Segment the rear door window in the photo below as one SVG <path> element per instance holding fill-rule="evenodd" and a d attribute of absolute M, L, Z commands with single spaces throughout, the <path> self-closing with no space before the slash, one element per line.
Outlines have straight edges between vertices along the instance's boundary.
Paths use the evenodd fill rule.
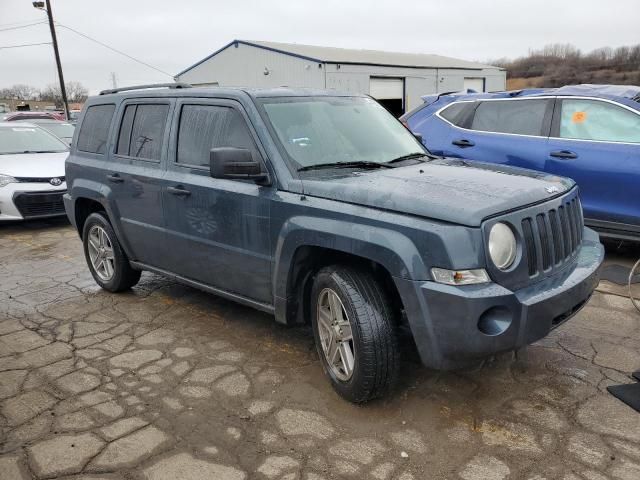
<path fill-rule="evenodd" d="M 545 126 L 545 116 L 550 100 L 544 99 L 537 100 L 511 100 L 481 101 L 476 109 L 470 128 L 474 130 L 489 132 L 515 134 L 535 136 L 546 136 Z"/>
<path fill-rule="evenodd" d="M 77 141 L 77 150 L 85 152 L 99 154 L 104 154 L 106 151 L 107 139 L 115 108 L 115 104 L 105 104 L 103 105 L 95 105 L 88 107 L 81 125 Z"/>
<path fill-rule="evenodd" d="M 177 153 L 176 163 L 193 166 L 209 167 L 209 153 L 212 148 L 223 147 L 234 147 L 251 149 L 256 155 L 256 149 L 249 129 L 242 115 L 236 110 L 230 107 L 210 105 L 184 105 L 181 110 L 178 136 Z"/>
<path fill-rule="evenodd" d="M 162 147 L 169 106 L 165 104 L 131 104 L 126 106 L 121 124 L 116 151 L 117 154 L 132 157 L 150 160 L 159 161 L 161 157 Z"/>
<path fill-rule="evenodd" d="M 640 143 L 640 115 L 617 105 L 597 100 L 577 99 L 563 99 L 561 108 L 559 134 L 560 138 L 613 142 Z"/>

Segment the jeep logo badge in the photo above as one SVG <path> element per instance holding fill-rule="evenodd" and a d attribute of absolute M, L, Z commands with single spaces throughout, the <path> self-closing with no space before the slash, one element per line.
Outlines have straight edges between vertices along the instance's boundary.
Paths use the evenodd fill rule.
<path fill-rule="evenodd" d="M 48 182 L 53 186 L 59 186 L 62 184 L 62 180 L 59 178 L 53 178 Z"/>
<path fill-rule="evenodd" d="M 557 187 L 553 186 L 549 187 L 546 187 L 546 192 L 550 194 L 557 193 L 559 192 L 559 189 Z"/>

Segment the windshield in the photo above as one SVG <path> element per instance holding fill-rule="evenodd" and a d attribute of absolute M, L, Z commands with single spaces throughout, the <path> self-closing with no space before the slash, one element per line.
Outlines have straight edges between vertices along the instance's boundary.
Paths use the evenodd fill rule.
<path fill-rule="evenodd" d="M 415 137 L 381 106 L 372 99 L 364 97 L 303 97 L 301 98 L 265 99 L 262 103 L 269 119 L 281 143 L 297 170 L 315 165 L 337 163 L 361 162 L 384 163 L 413 154 L 425 154 L 425 150 Z"/>
<path fill-rule="evenodd" d="M 47 123 L 39 125 L 46 130 L 61 138 L 72 138 L 74 131 L 75 127 L 71 124 L 67 123 Z"/>
<path fill-rule="evenodd" d="M 67 145 L 58 138 L 38 127 L 32 126 L 20 126 L 16 125 L 15 127 L 0 127 L 0 154 L 11 154 L 45 152 L 62 152 L 67 151 Z"/>

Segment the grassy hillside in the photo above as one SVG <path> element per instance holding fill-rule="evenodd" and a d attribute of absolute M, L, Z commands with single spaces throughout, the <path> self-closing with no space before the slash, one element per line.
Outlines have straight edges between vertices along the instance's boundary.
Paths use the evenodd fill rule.
<path fill-rule="evenodd" d="M 604 47 L 585 54 L 571 45 L 547 45 L 541 50 L 532 51 L 526 56 L 515 59 L 502 59 L 491 61 L 491 64 L 507 68 L 507 89 L 519 89 L 529 87 L 557 87 L 568 84 L 595 83 L 640 85 L 640 44 L 628 47 L 619 47 L 615 49 Z"/>

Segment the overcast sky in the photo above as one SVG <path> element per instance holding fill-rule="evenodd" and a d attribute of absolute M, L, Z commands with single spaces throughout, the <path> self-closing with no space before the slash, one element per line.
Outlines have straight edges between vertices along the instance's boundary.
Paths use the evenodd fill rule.
<path fill-rule="evenodd" d="M 302 43 L 326 46 L 440 54 L 470 60 L 486 61 L 490 59 L 525 55 L 530 48 L 539 48 L 548 43 L 572 43 L 584 51 L 604 46 L 614 47 L 639 43 L 637 19 L 640 12 L 640 2 L 636 0 L 543 0 L 539 1 L 499 0 L 480 2 L 476 0 L 218 0 L 52 0 L 55 20 L 174 75 L 234 39 L 244 39 Z M 82 82 L 93 93 L 111 86 L 111 72 L 115 72 L 118 85 L 172 81 L 171 77 L 134 62 L 59 26 L 58 35 L 65 80 Z M 0 88 L 20 83 L 41 87 L 57 81 L 53 53 L 50 44 L 22 48 L 0 49 Z M 5 30 L 25 23 L 45 20 L 46 14 L 33 8 L 31 0 L 0 0 L 0 47 L 17 44 L 47 42 L 50 38 L 47 23 L 19 29 Z"/>

